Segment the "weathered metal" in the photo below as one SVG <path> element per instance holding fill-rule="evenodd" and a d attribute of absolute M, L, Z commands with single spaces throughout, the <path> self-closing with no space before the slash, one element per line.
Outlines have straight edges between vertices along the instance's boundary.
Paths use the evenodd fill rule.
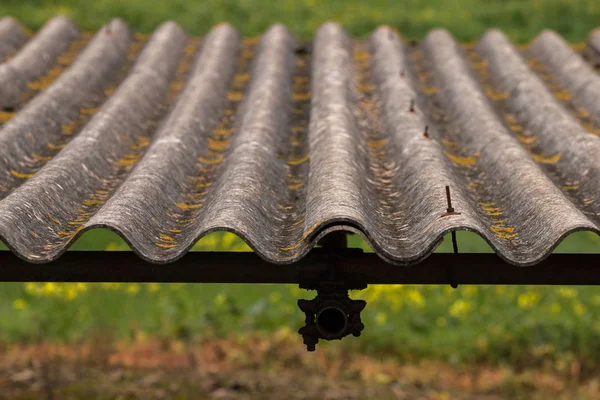
<path fill-rule="evenodd" d="M 303 341 L 306 346 L 308 351 L 314 351 L 319 339 L 332 340 L 340 340 L 349 335 L 356 337 L 360 336 L 364 327 L 360 314 L 367 305 L 366 301 L 349 299 L 348 290 L 338 284 L 331 283 L 328 285 L 321 285 L 318 290 L 318 294 L 313 300 L 298 300 L 298 306 L 305 314 L 305 325 L 299 329 L 298 333 L 303 337 Z"/>
<path fill-rule="evenodd" d="M 600 260 L 597 254 L 554 254 L 532 267 L 519 267 L 508 264 L 495 254 L 465 254 L 435 253 L 415 266 L 394 266 L 372 253 L 364 253 L 359 249 L 338 250 L 333 252 L 315 248 L 307 257 L 289 265 L 275 265 L 252 253 L 210 252 L 191 252 L 179 260 L 167 265 L 158 265 L 146 262 L 132 252 L 92 251 L 69 251 L 57 260 L 46 264 L 33 264 L 18 258 L 10 252 L 0 252 L 0 281 L 117 282 L 180 282 L 203 283 L 261 283 L 310 285 L 322 281 L 330 269 L 331 257 L 336 257 L 336 277 L 352 284 L 520 284 L 543 285 L 600 285 Z M 453 277 L 448 273 L 453 270 Z"/>

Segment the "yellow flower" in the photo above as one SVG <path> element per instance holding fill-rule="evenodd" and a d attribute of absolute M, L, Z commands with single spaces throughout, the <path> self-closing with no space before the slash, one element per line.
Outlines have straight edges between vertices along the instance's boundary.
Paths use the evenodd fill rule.
<path fill-rule="evenodd" d="M 387 321 L 387 315 L 383 312 L 379 312 L 376 314 L 375 321 L 377 325 L 384 325 Z"/>
<path fill-rule="evenodd" d="M 280 301 L 281 299 L 281 294 L 278 292 L 272 292 L 269 297 L 269 301 L 272 303 L 276 303 Z"/>
<path fill-rule="evenodd" d="M 42 293 L 46 295 L 51 295 L 55 293 L 59 290 L 57 284 L 53 282 L 45 282 L 42 289 Z"/>
<path fill-rule="evenodd" d="M 43 287 L 44 289 L 44 284 L 42 283 L 27 282 L 26 284 L 25 282 L 25 291 L 29 294 L 36 296 L 43 296 L 44 294 Z"/>
<path fill-rule="evenodd" d="M 391 303 L 391 307 L 394 312 L 399 312 L 402 307 L 403 302 L 401 297 L 398 293 L 393 293 L 389 295 L 389 300 Z"/>
<path fill-rule="evenodd" d="M 160 284 L 158 283 L 149 283 L 147 286 L 148 291 L 151 293 L 155 293 L 160 290 Z"/>
<path fill-rule="evenodd" d="M 447 285 L 448 286 L 444 286 L 444 290 L 445 294 L 449 295 L 454 294 L 456 289 L 452 288 L 451 286 Z"/>
<path fill-rule="evenodd" d="M 291 330 L 288 326 L 284 326 L 276 330 L 274 335 L 276 339 L 280 341 L 285 339 L 288 338 L 295 338 L 295 332 Z"/>
<path fill-rule="evenodd" d="M 381 299 L 387 300 L 391 295 L 396 294 L 401 292 L 403 288 L 403 285 L 373 285 L 368 287 L 365 291 L 361 292 L 360 297 L 372 303 Z"/>
<path fill-rule="evenodd" d="M 26 308 L 27 304 L 24 299 L 18 298 L 13 301 L 13 306 L 16 310 L 20 310 Z"/>
<path fill-rule="evenodd" d="M 220 293 L 215 297 L 214 302 L 216 306 L 220 306 L 224 304 L 226 300 L 226 295 L 222 293 Z"/>
<path fill-rule="evenodd" d="M 24 288 L 27 293 L 36 296 L 57 298 L 69 301 L 73 300 L 80 294 L 88 290 L 88 283 L 57 283 L 53 282 L 37 283 L 30 283 L 25 284 Z"/>
<path fill-rule="evenodd" d="M 122 242 L 111 242 L 107 244 L 106 249 L 108 251 L 123 251 L 130 250 L 129 246 L 126 243 Z"/>
<path fill-rule="evenodd" d="M 75 284 L 75 287 L 78 292 L 84 292 L 88 290 L 88 285 L 89 284 L 80 282 Z"/>
<path fill-rule="evenodd" d="M 223 249 L 230 249 L 233 245 L 236 240 L 237 240 L 237 236 L 234 234 L 230 232 L 224 232 L 223 235 L 221 244 Z"/>
<path fill-rule="evenodd" d="M 577 316 L 581 316 L 585 313 L 586 309 L 584 305 L 581 303 L 577 301 L 575 301 L 573 305 L 573 309 L 574 311 Z"/>
<path fill-rule="evenodd" d="M 142 341 L 146 340 L 148 336 L 144 331 L 140 330 L 135 330 L 134 335 L 134 339 L 139 342 Z"/>
<path fill-rule="evenodd" d="M 140 285 L 136 283 L 130 283 L 132 284 L 128 284 L 125 291 L 129 294 L 135 295 L 139 292 L 140 288 Z"/>
<path fill-rule="evenodd" d="M 537 292 L 527 292 L 519 295 L 517 300 L 519 308 L 526 309 L 530 309 L 534 307 L 538 302 L 540 298 L 540 294 Z"/>
<path fill-rule="evenodd" d="M 551 304 L 551 312 L 554 314 L 559 314 L 561 311 L 561 305 L 559 303 L 555 302 Z"/>
<path fill-rule="evenodd" d="M 423 297 L 419 291 L 415 289 L 410 289 L 406 291 L 406 298 L 408 302 L 413 304 L 419 308 L 425 307 L 424 306 L 425 302 Z"/>
<path fill-rule="evenodd" d="M 393 381 L 393 378 L 389 375 L 382 372 L 377 372 L 374 377 L 376 382 L 379 384 L 386 385 Z"/>
<path fill-rule="evenodd" d="M 457 318 L 461 319 L 466 317 L 470 312 L 472 310 L 472 306 L 469 302 L 465 300 L 459 299 L 454 302 L 450 307 L 449 312 L 451 316 Z"/>
<path fill-rule="evenodd" d="M 64 296 L 65 300 L 71 301 L 75 299 L 78 295 L 78 293 L 75 287 L 71 286 L 66 288 Z"/>
<path fill-rule="evenodd" d="M 568 298 L 574 298 L 576 297 L 578 293 L 577 290 L 576 290 L 572 288 L 563 287 L 558 289 L 558 292 L 561 297 Z"/>
<path fill-rule="evenodd" d="M 112 282 L 104 282 L 106 283 L 101 283 L 101 287 L 104 289 L 111 290 L 119 290 L 123 284 L 122 283 Z"/>

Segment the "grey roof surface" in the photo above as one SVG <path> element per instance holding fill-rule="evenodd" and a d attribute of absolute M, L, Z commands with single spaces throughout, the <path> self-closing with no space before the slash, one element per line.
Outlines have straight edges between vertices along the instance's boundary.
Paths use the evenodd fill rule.
<path fill-rule="evenodd" d="M 594 57 L 600 54 L 600 31 L 592 32 L 586 46 L 570 46 L 557 34 L 546 30 L 526 46 L 514 46 L 501 31 L 491 30 L 474 44 L 459 44 L 444 30 L 433 30 L 419 43 L 407 43 L 395 30 L 382 26 L 366 39 L 353 40 L 336 23 L 322 25 L 310 43 L 297 41 L 284 26 L 273 26 L 259 38 L 243 38 L 227 23 L 216 26 L 202 39 L 188 37 L 175 23 L 164 23 L 150 37 L 132 33 L 123 21 L 113 20 L 94 35 L 83 33 L 70 21 L 61 17 L 49 21 L 36 35 L 30 35 L 13 19 L 0 19 L 0 103 L 0 237 L 18 256 L 35 263 L 57 259 L 84 230 L 105 226 L 119 233 L 143 259 L 164 264 L 183 256 L 202 235 L 221 229 L 237 233 L 262 257 L 273 263 L 288 263 L 302 258 L 323 235 L 338 228 L 362 234 L 383 259 L 398 264 L 415 263 L 429 255 L 447 232 L 463 228 L 480 233 L 507 262 L 527 266 L 543 260 L 568 233 L 580 230 L 600 231 L 600 76 L 594 69 Z M 445 185 L 450 185 L 456 215 L 446 215 Z"/>

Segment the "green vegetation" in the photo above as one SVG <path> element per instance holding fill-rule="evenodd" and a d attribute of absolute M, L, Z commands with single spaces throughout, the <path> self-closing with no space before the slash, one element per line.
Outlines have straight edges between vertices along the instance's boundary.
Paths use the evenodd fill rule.
<path fill-rule="evenodd" d="M 276 22 L 282 22 L 295 33 L 305 38 L 310 37 L 322 22 L 331 20 L 341 23 L 354 35 L 364 35 L 379 25 L 386 24 L 396 27 L 408 38 L 420 38 L 430 29 L 438 27 L 447 28 L 461 40 L 474 40 L 488 28 L 497 27 L 506 31 L 515 40 L 526 41 L 544 29 L 554 29 L 572 41 L 583 41 L 590 30 L 598 26 L 600 19 L 600 4 L 595 0 L 437 0 L 425 2 L 417 0 L 376 0 L 366 1 L 354 0 L 302 1 L 280 0 L 214 0 L 210 1 L 176 0 L 158 2 L 149 0 L 98 0 L 91 3 L 86 0 L 3 0 L 0 5 L 0 14 L 15 16 L 31 29 L 37 29 L 49 18 L 59 13 L 70 16 L 84 29 L 95 30 L 112 17 L 120 17 L 126 20 L 132 28 L 148 33 L 166 19 L 175 20 L 191 34 L 203 35 L 215 24 L 222 21 L 233 23 L 246 35 L 257 35 Z"/>
<path fill-rule="evenodd" d="M 341 342 L 321 343 L 320 346 L 353 349 L 379 354 L 391 354 L 408 362 L 424 358 L 442 359 L 451 362 L 505 362 L 526 367 L 568 364 L 575 359 L 586 370 L 596 370 L 600 364 L 600 293 L 594 288 L 547 287 L 465 286 L 460 287 L 383 285 L 352 294 L 356 298 L 364 298 L 369 302 L 364 314 L 366 328 L 361 339 L 348 338 Z M 35 341 L 40 338 L 80 342 L 94 335 L 123 339 L 136 339 L 155 336 L 186 342 L 198 338 L 203 339 L 255 332 L 268 333 L 283 328 L 290 332 L 303 325 L 303 315 L 295 305 L 298 298 L 312 298 L 314 294 L 289 285 L 278 285 L 98 284 L 83 284 L 30 283 L 26 284 L 4 284 L 0 293 L 0 342 Z M 297 346 L 301 346 L 301 339 L 298 335 Z"/>
<path fill-rule="evenodd" d="M 594 288 L 546 287 L 462 286 L 455 290 L 444 286 L 376 285 L 352 295 L 368 300 L 364 318 L 367 326 L 362 339 L 347 339 L 339 343 L 328 343 L 323 345 L 381 353 L 391 352 L 401 359 L 439 358 L 452 362 L 510 362 L 525 366 L 542 366 L 549 362 L 567 366 L 575 360 L 587 371 L 600 367 L 600 293 Z M 282 327 L 293 331 L 303 325 L 303 316 L 296 306 L 297 298 L 311 298 L 315 295 L 292 286 L 275 285 L 95 284 L 17 283 L 0 285 L 0 342 L 35 341 L 39 338 L 78 341 L 95 334 L 123 339 L 156 336 L 186 341 L 199 336 L 204 338 L 221 337 L 233 333 L 272 332 Z M 208 235 L 199 241 L 195 250 L 221 250 L 248 251 L 247 246 L 233 234 Z M 108 231 L 87 233 L 77 245 L 100 244 L 94 237 L 103 237 L 106 242 L 102 245 L 113 250 L 124 250 L 116 235 Z M 486 251 L 477 235 L 465 233 L 459 235 L 459 243 L 465 243 L 465 251 Z M 567 251 L 572 246 L 579 250 L 590 236 L 580 232 L 561 246 Z M 362 241 L 352 236 L 352 245 L 363 245 Z M 441 250 L 448 250 L 450 243 L 444 243 Z M 593 236 L 596 249 L 599 237 Z"/>
<path fill-rule="evenodd" d="M 558 361 L 557 365 L 568 365 L 574 359 L 581 360 L 583 367 L 596 368 L 600 365 L 600 294 L 593 288 L 461 287 L 456 290 L 438 286 L 376 286 L 356 295 L 369 300 L 365 318 L 367 326 L 362 340 L 353 339 L 322 345 L 356 347 L 376 352 L 392 352 L 405 360 L 423 357 L 442 358 L 452 361 L 508 361 L 541 365 L 548 361 Z M 95 30 L 112 17 L 122 17 L 135 30 L 149 32 L 166 19 L 175 20 L 191 34 L 203 35 L 217 22 L 228 21 L 238 27 L 244 35 L 257 35 L 274 22 L 283 22 L 297 35 L 307 38 L 326 20 L 340 21 L 353 35 L 365 35 L 381 23 L 396 27 L 408 38 L 419 38 L 435 27 L 447 27 L 460 41 L 476 40 L 487 28 L 500 27 L 516 41 L 524 42 L 546 28 L 554 29 L 571 41 L 582 41 L 600 22 L 600 3 L 596 0 L 544 0 L 519 1 L 437 0 L 423 7 L 420 1 L 327 1 L 221 0 L 217 1 L 177 0 L 158 2 L 147 0 L 98 0 L 92 3 L 82 0 L 1 0 L 0 15 L 13 15 L 31 29 L 37 29 L 49 18 L 59 13 L 72 17 L 84 30 Z M 286 325 L 293 329 L 302 325 L 302 316 L 295 304 L 297 298 L 313 296 L 290 286 L 227 285 L 1 284 L 0 289 L 0 341 L 36 340 L 40 336 L 66 340 L 79 339 L 96 332 L 118 338 L 137 337 L 150 334 L 187 340 L 196 335 L 219 336 L 232 332 L 267 331 Z M 85 234 L 72 249 L 126 250 L 126 244 L 111 231 L 97 230 Z M 557 252 L 599 252 L 600 240 L 595 234 L 579 233 L 568 238 L 558 247 Z M 247 250 L 246 244 L 229 234 L 216 234 L 203 238 L 194 250 Z M 459 232 L 459 246 L 463 252 L 484 252 L 492 250 L 478 235 Z M 367 248 L 364 242 L 354 235 L 350 242 L 355 247 Z M 437 251 L 452 251 L 447 238 Z"/>

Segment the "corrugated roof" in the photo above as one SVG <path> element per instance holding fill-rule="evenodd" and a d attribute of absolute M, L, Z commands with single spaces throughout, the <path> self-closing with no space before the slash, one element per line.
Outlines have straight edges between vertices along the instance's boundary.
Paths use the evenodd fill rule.
<path fill-rule="evenodd" d="M 105 226 L 119 233 L 143 259 L 156 263 L 171 262 L 185 254 L 200 237 L 217 229 L 235 232 L 266 260 L 279 264 L 299 260 L 325 234 L 339 228 L 361 233 L 380 256 L 393 263 L 414 263 L 429 255 L 447 232 L 462 228 L 480 233 L 507 262 L 526 266 L 540 261 L 569 233 L 579 230 L 600 231 L 600 78 L 589 58 L 599 54 L 600 32 L 592 32 L 587 45 L 571 46 L 554 32 L 544 32 L 526 46 L 514 46 L 501 31 L 491 30 L 474 44 L 459 44 L 444 30 L 433 30 L 419 43 L 406 43 L 394 29 L 382 26 L 366 39 L 353 40 L 336 23 L 323 24 L 310 43 L 297 41 L 283 26 L 273 26 L 259 38 L 243 38 L 228 24 L 217 25 L 204 39 L 190 38 L 174 23 L 164 23 L 150 37 L 132 33 L 123 21 L 113 20 L 94 35 L 83 33 L 69 20 L 56 17 L 32 37 L 13 19 L 0 20 L 0 129 L 0 238 L 19 256 L 34 263 L 55 260 L 87 229 Z M 451 186 L 453 206 L 459 215 L 442 216 L 446 210 L 445 185 Z"/>

